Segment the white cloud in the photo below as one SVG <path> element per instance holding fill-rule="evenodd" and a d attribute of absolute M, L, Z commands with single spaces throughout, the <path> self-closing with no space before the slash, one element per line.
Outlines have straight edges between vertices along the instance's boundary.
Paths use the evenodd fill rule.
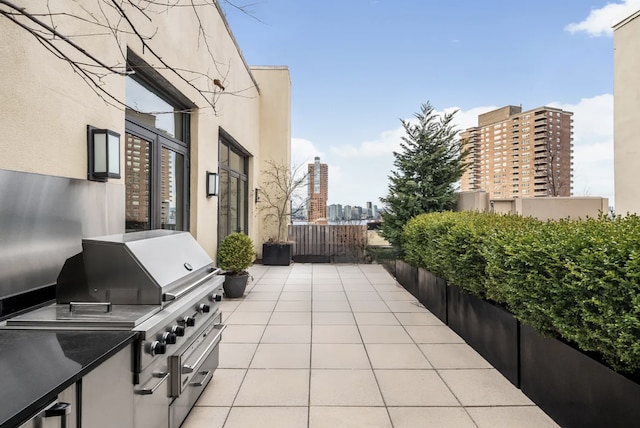
<path fill-rule="evenodd" d="M 610 35 L 613 33 L 612 26 L 634 13 L 640 9 L 640 0 L 625 0 L 621 3 L 609 3 L 603 7 L 598 9 L 592 9 L 588 17 L 582 21 L 577 23 L 571 23 L 566 26 L 565 30 L 573 34 L 580 32 L 585 32 L 594 37 L 605 35 Z"/>
<path fill-rule="evenodd" d="M 613 94 L 604 94 L 595 97 L 582 99 L 576 104 L 549 103 L 549 106 L 560 108 L 574 113 L 574 196 L 596 196 L 607 197 L 610 205 L 614 205 L 613 134 Z"/>
<path fill-rule="evenodd" d="M 291 164 L 296 167 L 305 164 L 309 163 L 313 163 L 314 157 L 319 156 L 322 158 L 324 154 L 321 150 L 314 145 L 314 143 L 308 140 L 299 138 L 292 138 L 291 143 L 291 151 L 292 153 Z"/>

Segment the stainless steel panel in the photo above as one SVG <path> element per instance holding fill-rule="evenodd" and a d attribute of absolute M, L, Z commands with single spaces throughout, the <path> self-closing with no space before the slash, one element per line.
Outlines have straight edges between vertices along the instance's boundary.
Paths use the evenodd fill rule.
<path fill-rule="evenodd" d="M 40 308 L 14 317 L 7 320 L 7 327 L 34 328 L 45 328 L 87 330 L 131 330 L 144 322 L 161 309 L 158 305 L 121 305 L 113 306 L 111 312 L 105 312 L 105 308 L 99 307 L 80 308 L 71 313 L 69 305 L 58 304 Z"/>
<path fill-rule="evenodd" d="M 84 265 L 88 283 L 79 288 L 77 283 L 60 284 L 58 301 L 67 300 L 109 301 L 115 304 L 162 304 L 162 293 L 178 289 L 205 277 L 214 264 L 211 259 L 193 237 L 190 233 L 165 230 L 154 230 L 125 234 L 120 234 L 86 239 L 82 240 Z"/>
<path fill-rule="evenodd" d="M 66 259 L 81 251 L 81 241 L 83 237 L 124 232 L 125 188 L 123 184 L 99 183 L 74 179 L 19 172 L 0 170 L 0 299 L 54 284 L 58 274 Z"/>

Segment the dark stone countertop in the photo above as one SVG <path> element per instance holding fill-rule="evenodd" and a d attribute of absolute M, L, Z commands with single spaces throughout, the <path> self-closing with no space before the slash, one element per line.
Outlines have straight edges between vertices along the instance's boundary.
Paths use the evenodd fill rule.
<path fill-rule="evenodd" d="M 0 427 L 14 427 L 26 420 L 54 399 L 58 393 L 81 378 L 117 352 L 134 341 L 137 333 L 129 331 L 62 331 L 40 330 L 0 330 Z"/>

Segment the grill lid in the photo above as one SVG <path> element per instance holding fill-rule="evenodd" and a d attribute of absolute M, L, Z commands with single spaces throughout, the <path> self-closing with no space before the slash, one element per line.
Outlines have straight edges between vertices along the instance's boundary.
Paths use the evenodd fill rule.
<path fill-rule="evenodd" d="M 111 302 L 115 304 L 161 304 L 163 293 L 177 290 L 194 282 L 206 275 L 213 266 L 212 260 L 192 236 L 187 232 L 164 230 L 146 231 L 82 239 L 83 251 L 82 256 L 86 278 L 86 287 L 81 286 L 75 281 L 58 282 L 58 303 L 67 303 L 74 300 Z"/>

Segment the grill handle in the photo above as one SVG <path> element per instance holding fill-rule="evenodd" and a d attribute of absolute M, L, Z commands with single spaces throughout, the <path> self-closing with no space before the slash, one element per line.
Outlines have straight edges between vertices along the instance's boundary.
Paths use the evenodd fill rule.
<path fill-rule="evenodd" d="M 69 312 L 74 312 L 74 309 L 97 307 L 104 306 L 106 313 L 110 313 L 112 310 L 112 302 L 69 302 Z"/>
<path fill-rule="evenodd" d="M 213 329 L 220 329 L 213 341 L 209 344 L 205 350 L 200 356 L 193 364 L 189 365 L 183 365 L 182 370 L 181 368 L 182 373 L 190 373 L 194 371 L 200 364 L 204 358 L 208 356 L 212 348 L 216 346 L 219 342 L 220 337 L 227 326 L 222 324 L 216 324 Z"/>
<path fill-rule="evenodd" d="M 213 277 L 221 272 L 221 269 L 217 268 L 212 270 L 206 276 L 200 280 L 181 290 L 177 293 L 162 293 L 162 300 L 166 302 L 171 301 L 177 299 L 191 291 L 192 289 L 196 288 Z"/>
<path fill-rule="evenodd" d="M 152 395 L 169 376 L 171 374 L 168 372 L 161 372 L 159 373 L 154 373 L 153 377 L 160 377 L 160 380 L 154 386 L 150 388 L 146 388 L 138 389 L 134 390 L 134 393 L 140 395 Z"/>
<path fill-rule="evenodd" d="M 199 381 L 194 381 L 189 384 L 191 386 L 200 387 L 204 385 L 210 380 L 212 376 L 212 371 L 209 370 L 205 371 L 199 372 L 200 375 L 204 375 L 203 379 Z"/>

